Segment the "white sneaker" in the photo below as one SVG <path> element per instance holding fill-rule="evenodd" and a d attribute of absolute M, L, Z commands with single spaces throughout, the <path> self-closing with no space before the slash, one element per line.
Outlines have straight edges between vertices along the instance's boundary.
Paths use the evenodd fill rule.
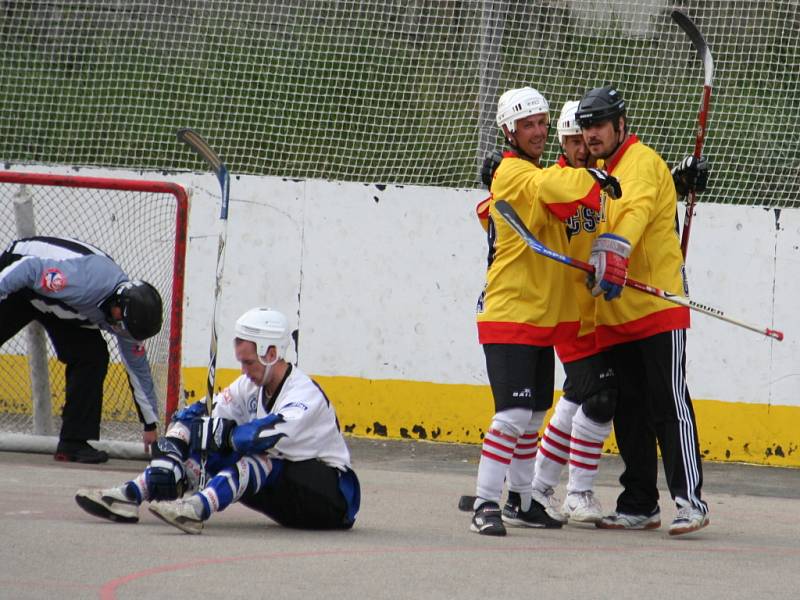
<path fill-rule="evenodd" d="M 148 507 L 150 512 L 165 522 L 176 527 L 189 534 L 201 534 L 204 524 L 202 517 L 202 502 L 197 496 L 193 496 L 187 499 L 179 499 L 172 501 L 168 501 L 152 502 Z"/>
<path fill-rule="evenodd" d="M 695 507 L 689 506 L 679 508 L 676 518 L 672 522 L 669 528 L 669 535 L 674 536 L 690 533 L 706 527 L 710 522 L 708 514 L 704 513 Z"/>
<path fill-rule="evenodd" d="M 631 514 L 616 512 L 604 517 L 595 523 L 596 527 L 602 529 L 643 530 L 648 530 L 660 528 L 661 524 L 660 517 L 660 511 L 657 506 L 650 514 Z"/>
<path fill-rule="evenodd" d="M 87 488 L 78 490 L 75 497 L 77 504 L 88 513 L 95 516 L 116 522 L 127 523 L 135 523 L 139 521 L 138 511 L 139 507 L 136 502 L 128 498 L 125 492 L 125 486 L 104 489 L 91 489 Z"/>
<path fill-rule="evenodd" d="M 580 492 L 572 492 L 568 493 L 562 507 L 562 513 L 572 520 L 577 522 L 586 523 L 596 523 L 604 517 L 601 505 L 592 490 Z"/>
<path fill-rule="evenodd" d="M 532 490 L 532 499 L 534 500 L 544 507 L 547 514 L 553 519 L 563 524 L 567 522 L 568 517 L 560 511 L 560 502 L 555 496 L 553 488 L 547 488 L 543 491 L 534 487 Z"/>

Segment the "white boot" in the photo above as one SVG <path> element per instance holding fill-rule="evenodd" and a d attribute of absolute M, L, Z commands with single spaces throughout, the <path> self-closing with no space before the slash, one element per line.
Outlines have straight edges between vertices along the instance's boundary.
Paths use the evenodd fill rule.
<path fill-rule="evenodd" d="M 117 522 L 126 523 L 135 523 L 139 521 L 138 511 L 139 507 L 136 502 L 128 498 L 125 492 L 125 485 L 104 489 L 81 489 L 76 493 L 75 500 L 81 508 L 91 515 Z"/>
<path fill-rule="evenodd" d="M 189 534 L 201 534 L 204 524 L 202 518 L 203 506 L 199 496 L 195 495 L 187 499 L 179 499 L 172 501 L 168 501 L 152 502 L 149 506 L 149 511 L 156 516 L 165 522 L 176 527 Z"/>
<path fill-rule="evenodd" d="M 595 523 L 601 520 L 604 516 L 600 502 L 594 495 L 593 491 L 590 490 L 581 492 L 569 492 L 566 497 L 561 511 L 572 521 L 586 523 Z"/>

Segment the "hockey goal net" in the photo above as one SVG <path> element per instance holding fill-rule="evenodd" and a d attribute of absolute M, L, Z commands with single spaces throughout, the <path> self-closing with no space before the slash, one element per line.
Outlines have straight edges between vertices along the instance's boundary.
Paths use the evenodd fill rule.
<path fill-rule="evenodd" d="M 188 202 L 185 188 L 175 183 L 122 179 L 9 172 L 0 172 L 0 243 L 4 249 L 13 239 L 38 235 L 70 237 L 93 244 L 110 255 L 130 277 L 147 280 L 159 290 L 164 303 L 164 323 L 160 333 L 146 341 L 145 345 L 159 398 L 159 413 L 162 418 L 174 410 L 181 390 L 181 323 Z M 20 444 L 20 450 L 37 450 L 36 445 L 29 449 L 25 440 L 40 438 L 55 441 L 60 429 L 65 387 L 65 366 L 56 359 L 52 344 L 39 324 L 31 324 L 0 347 L 0 446 Z M 105 381 L 100 439 L 125 449 L 125 442 L 139 442 L 142 430 L 128 380 L 115 339 L 104 331 L 110 355 L 109 370 Z"/>

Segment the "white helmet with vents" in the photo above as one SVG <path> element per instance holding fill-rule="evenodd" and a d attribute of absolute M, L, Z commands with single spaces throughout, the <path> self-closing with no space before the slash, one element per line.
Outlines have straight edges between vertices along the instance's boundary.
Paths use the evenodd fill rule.
<path fill-rule="evenodd" d="M 283 358 L 290 341 L 291 334 L 287 317 L 279 311 L 264 307 L 259 307 L 248 310 L 235 322 L 235 338 L 255 342 L 258 357 L 265 356 L 270 346 L 276 346 L 277 358 Z"/>
<path fill-rule="evenodd" d="M 496 121 L 501 130 L 505 124 L 509 132 L 515 132 L 517 120 L 536 114 L 547 114 L 549 119 L 549 106 L 547 100 L 538 91 L 531 87 L 523 87 L 506 91 L 499 99 Z"/>
<path fill-rule="evenodd" d="M 563 107 L 557 125 L 557 131 L 560 144 L 563 146 L 565 136 L 581 134 L 581 129 L 576 120 L 576 113 L 579 105 L 579 101 L 567 101 Z"/>

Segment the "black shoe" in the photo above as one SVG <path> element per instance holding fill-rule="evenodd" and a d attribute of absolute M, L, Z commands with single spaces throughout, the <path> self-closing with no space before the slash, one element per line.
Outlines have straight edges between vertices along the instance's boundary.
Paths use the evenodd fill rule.
<path fill-rule="evenodd" d="M 63 461 L 93 464 L 102 463 L 108 461 L 108 455 L 105 451 L 97 450 L 85 441 L 65 441 L 61 440 L 58 444 L 54 459 L 58 461 Z"/>
<path fill-rule="evenodd" d="M 484 535 L 497 536 L 506 536 L 506 531 L 498 504 L 493 502 L 484 502 L 474 513 L 470 527 L 471 531 Z"/>
<path fill-rule="evenodd" d="M 549 516 L 543 506 L 535 500 L 531 499 L 531 505 L 528 510 L 524 512 L 520 510 L 520 499 L 518 493 L 510 492 L 508 499 L 502 511 L 502 521 L 509 525 L 519 527 L 544 528 L 561 528 L 563 523 Z"/>

